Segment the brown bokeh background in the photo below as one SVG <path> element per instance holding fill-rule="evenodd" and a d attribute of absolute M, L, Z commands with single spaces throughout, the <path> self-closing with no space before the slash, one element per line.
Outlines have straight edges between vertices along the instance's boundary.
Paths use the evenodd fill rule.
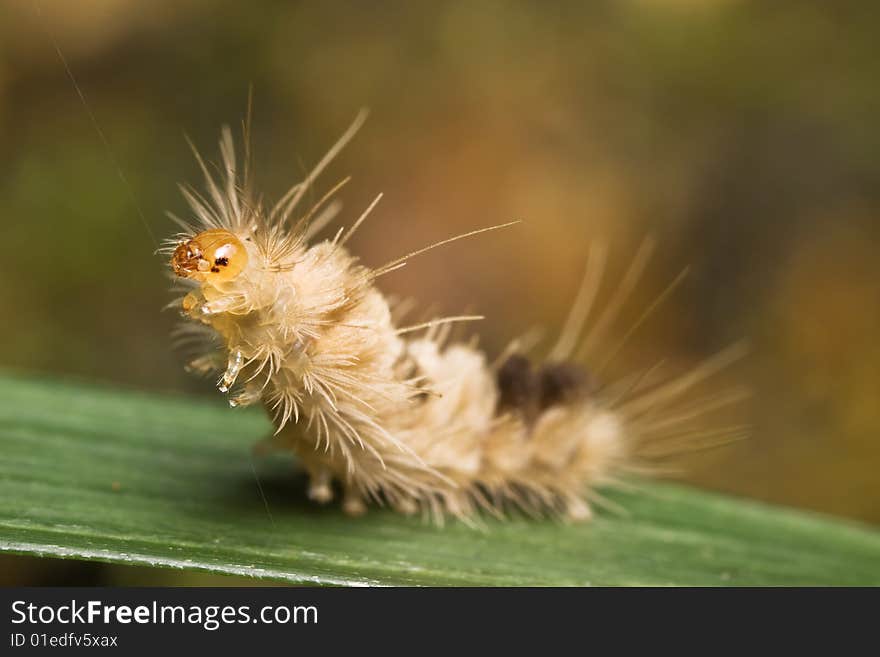
<path fill-rule="evenodd" d="M 663 356 L 685 366 L 744 336 L 751 342 L 751 355 L 730 374 L 755 392 L 741 412 L 754 427 L 750 441 L 688 459 L 686 479 L 705 487 L 880 523 L 880 269 L 880 53 L 880 5 L 862 1 L 624 0 L 597 2 L 210 2 L 206 0 L 7 0 L 0 15 L 0 310 L 0 368 L 47 373 L 159 390 L 211 396 L 210 384 L 186 376 L 168 338 L 175 314 L 159 311 L 170 296 L 154 240 L 175 231 L 163 212 L 186 213 L 176 183 L 199 180 L 184 134 L 213 157 L 219 126 L 242 119 L 250 84 L 256 97 L 253 130 L 257 182 L 269 199 L 279 195 L 321 156 L 363 105 L 372 111 L 367 125 L 317 186 L 317 196 L 349 173 L 343 221 L 352 221 L 380 190 L 386 197 L 353 242 L 367 264 L 378 264 L 439 238 L 519 217 L 523 225 L 426 255 L 384 281 L 384 288 L 453 314 L 473 310 L 489 316 L 479 329 L 490 352 L 535 324 L 558 330 L 575 292 L 592 239 L 611 243 L 610 280 L 618 279 L 645 234 L 658 238 L 658 253 L 624 317 L 631 321 L 687 263 L 691 275 L 616 363 L 620 373 Z M 65 72 L 54 40 L 78 82 L 86 105 Z"/>

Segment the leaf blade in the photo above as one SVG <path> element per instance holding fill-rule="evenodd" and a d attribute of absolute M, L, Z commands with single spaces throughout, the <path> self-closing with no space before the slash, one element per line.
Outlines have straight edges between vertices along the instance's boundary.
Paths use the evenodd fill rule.
<path fill-rule="evenodd" d="M 227 409 L 212 403 L 10 376 L 0 377 L 0 447 L 0 551 L 224 573 L 301 584 L 362 585 L 700 585 L 880 584 L 880 532 L 857 525 L 667 485 L 644 484 L 647 494 L 612 493 L 632 513 L 627 519 L 603 514 L 592 523 L 576 526 L 516 519 L 503 523 L 489 521 L 485 533 L 453 523 L 442 530 L 380 509 L 360 519 L 348 519 L 336 508 L 319 508 L 304 499 L 302 478 L 293 476 L 289 459 L 271 459 L 255 464 L 272 517 L 268 518 L 252 467 L 249 446 L 271 429 L 261 413 Z"/>

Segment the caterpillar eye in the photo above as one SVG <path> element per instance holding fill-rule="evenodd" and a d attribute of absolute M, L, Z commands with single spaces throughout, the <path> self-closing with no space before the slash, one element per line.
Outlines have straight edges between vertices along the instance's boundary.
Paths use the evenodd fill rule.
<path fill-rule="evenodd" d="M 179 244 L 173 253 L 170 264 L 176 275 L 206 282 L 227 282 L 232 280 L 242 272 L 247 263 L 247 253 L 241 241 L 232 233 L 223 229 L 211 229 L 200 233 L 188 240 Z"/>

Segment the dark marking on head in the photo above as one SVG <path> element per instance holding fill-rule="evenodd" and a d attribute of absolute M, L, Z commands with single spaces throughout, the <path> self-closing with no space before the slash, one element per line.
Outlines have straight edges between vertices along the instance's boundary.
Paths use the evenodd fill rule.
<path fill-rule="evenodd" d="M 215 259 L 214 264 L 218 266 L 227 266 L 229 262 L 229 258 L 227 257 L 219 257 Z"/>
<path fill-rule="evenodd" d="M 212 266 L 210 270 L 211 272 L 215 273 L 219 273 L 220 269 L 216 266 Z"/>

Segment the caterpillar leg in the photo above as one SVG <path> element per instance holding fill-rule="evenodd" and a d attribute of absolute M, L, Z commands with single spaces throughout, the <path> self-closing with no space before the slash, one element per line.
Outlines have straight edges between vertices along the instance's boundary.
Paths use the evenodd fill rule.
<path fill-rule="evenodd" d="M 415 515 L 419 510 L 419 505 L 413 498 L 402 498 L 394 504 L 394 508 L 401 513 L 405 515 Z"/>
<path fill-rule="evenodd" d="M 563 514 L 564 519 L 571 522 L 585 522 L 589 520 L 593 517 L 593 513 L 589 503 L 578 497 L 570 497 L 565 499 Z"/>
<path fill-rule="evenodd" d="M 350 516 L 356 517 L 364 515 L 367 511 L 367 507 L 361 494 L 352 486 L 346 486 L 343 498 L 342 508 L 345 513 Z"/>
<path fill-rule="evenodd" d="M 308 468 L 309 483 L 307 492 L 308 498 L 324 505 L 333 499 L 333 493 L 331 483 L 331 475 L 329 471 L 323 468 Z"/>

